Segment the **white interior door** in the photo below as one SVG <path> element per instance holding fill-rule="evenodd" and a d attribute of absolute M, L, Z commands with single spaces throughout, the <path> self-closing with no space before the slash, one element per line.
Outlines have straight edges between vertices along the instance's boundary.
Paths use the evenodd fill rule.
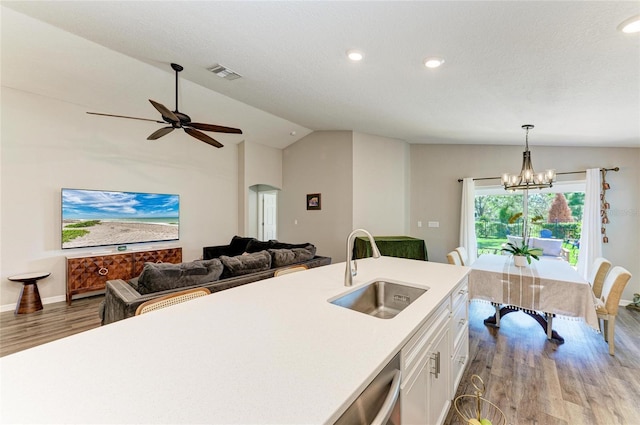
<path fill-rule="evenodd" d="M 274 192 L 261 192 L 262 210 L 262 221 L 261 225 L 262 231 L 262 240 L 266 241 L 273 239 L 277 239 L 277 192 L 273 191 Z"/>

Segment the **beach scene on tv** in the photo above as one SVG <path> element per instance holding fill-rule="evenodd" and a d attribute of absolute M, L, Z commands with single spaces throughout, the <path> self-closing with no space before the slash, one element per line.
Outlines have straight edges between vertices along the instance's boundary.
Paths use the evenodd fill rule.
<path fill-rule="evenodd" d="M 121 245 L 134 243 L 179 240 L 179 195 L 71 189 L 62 189 L 62 248 L 78 248 L 111 245 Z"/>

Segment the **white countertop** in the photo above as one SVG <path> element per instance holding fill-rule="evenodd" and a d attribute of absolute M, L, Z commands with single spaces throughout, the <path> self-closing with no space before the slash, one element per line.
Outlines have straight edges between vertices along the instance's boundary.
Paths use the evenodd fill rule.
<path fill-rule="evenodd" d="M 5 423 L 127 423 L 332 424 L 404 344 L 431 312 L 467 274 L 470 269 L 437 263 L 383 257 L 358 260 L 359 272 L 351 289 L 343 285 L 345 264 L 340 263 L 282 276 L 219 292 L 162 310 L 131 318 L 1 358 L 0 363 L 0 422 Z M 385 278 L 431 288 L 393 319 L 380 319 L 330 304 L 327 300 L 377 278 Z"/>

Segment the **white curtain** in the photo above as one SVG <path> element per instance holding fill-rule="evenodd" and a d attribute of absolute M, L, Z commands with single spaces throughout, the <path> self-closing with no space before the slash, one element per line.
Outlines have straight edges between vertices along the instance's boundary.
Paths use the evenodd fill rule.
<path fill-rule="evenodd" d="M 602 256 L 601 222 L 600 211 L 600 188 L 601 184 L 599 167 L 594 169 L 588 169 L 586 173 L 586 185 L 583 214 L 581 234 L 577 267 L 578 273 L 588 280 L 589 273 L 595 258 Z"/>
<path fill-rule="evenodd" d="M 475 184 L 472 178 L 463 178 L 463 184 L 461 206 L 460 239 L 459 244 L 466 249 L 469 259 L 470 264 L 474 262 L 477 258 L 477 246 L 475 228 Z"/>

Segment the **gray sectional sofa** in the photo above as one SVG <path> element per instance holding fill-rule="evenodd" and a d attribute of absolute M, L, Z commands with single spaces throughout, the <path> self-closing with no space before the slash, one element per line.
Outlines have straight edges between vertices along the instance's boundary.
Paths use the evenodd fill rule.
<path fill-rule="evenodd" d="M 229 245 L 203 248 L 203 259 L 181 264 L 155 263 L 146 263 L 141 275 L 128 281 L 119 279 L 107 281 L 105 299 L 101 304 L 99 312 L 103 325 L 134 316 L 138 306 L 146 301 L 180 291 L 200 287 L 207 287 L 212 293 L 273 277 L 277 270 L 291 266 L 303 264 L 310 268 L 331 264 L 331 257 L 315 256 L 315 247 L 311 244 L 286 244 L 274 240 L 265 242 L 236 236 Z"/>

